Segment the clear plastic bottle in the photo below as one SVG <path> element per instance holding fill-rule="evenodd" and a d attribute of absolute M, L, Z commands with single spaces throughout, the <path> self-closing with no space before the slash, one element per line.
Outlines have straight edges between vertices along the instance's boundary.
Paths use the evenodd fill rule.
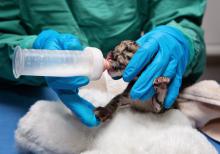
<path fill-rule="evenodd" d="M 84 49 L 84 51 L 59 50 L 52 50 L 30 49 L 21 49 L 18 45 L 15 50 L 13 61 L 13 72 L 15 77 L 18 78 L 22 75 L 39 76 L 54 76 L 59 77 L 82 76 L 87 76 L 92 80 L 96 80 L 100 78 L 104 70 L 104 60 L 102 52 L 98 49 L 93 47 L 88 47 Z"/>

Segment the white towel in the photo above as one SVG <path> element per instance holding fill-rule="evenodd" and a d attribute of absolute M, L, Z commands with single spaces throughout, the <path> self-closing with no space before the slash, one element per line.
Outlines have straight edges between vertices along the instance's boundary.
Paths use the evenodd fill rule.
<path fill-rule="evenodd" d="M 120 110 L 111 121 L 96 129 L 89 129 L 82 125 L 62 103 L 58 102 L 38 101 L 20 121 L 15 134 L 18 147 L 19 147 L 26 152 L 30 151 L 34 153 L 47 154 L 77 154 L 81 153 L 86 154 L 156 154 L 164 153 L 175 154 L 184 154 L 188 153 L 193 154 L 217 154 L 215 149 L 207 140 L 204 135 L 192 127 L 191 123 L 184 114 L 177 110 L 173 109 L 163 114 L 156 115 L 151 113 L 135 113 L 128 109 Z M 121 81 L 117 81 L 115 82 L 110 79 L 105 77 L 101 79 L 107 81 L 107 83 L 101 81 L 93 82 L 87 87 L 80 90 L 80 95 L 94 103 L 94 105 L 104 105 L 116 94 L 122 91 L 126 84 Z M 102 87 L 100 84 L 106 83 L 106 86 Z"/>

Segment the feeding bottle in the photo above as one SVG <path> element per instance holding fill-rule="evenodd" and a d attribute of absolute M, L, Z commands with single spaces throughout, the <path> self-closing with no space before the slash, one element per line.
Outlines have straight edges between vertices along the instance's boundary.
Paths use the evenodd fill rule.
<path fill-rule="evenodd" d="M 75 51 L 69 50 L 53 50 L 31 49 L 23 49 L 18 46 L 15 49 L 13 61 L 13 72 L 15 77 L 18 78 L 22 75 L 39 76 L 50 76 L 59 77 L 82 76 L 87 76 L 91 80 L 96 80 L 100 78 L 104 70 L 105 70 L 106 60 L 104 60 L 102 52 L 98 49 L 93 47 L 85 47 L 84 51 L 74 50 Z"/>

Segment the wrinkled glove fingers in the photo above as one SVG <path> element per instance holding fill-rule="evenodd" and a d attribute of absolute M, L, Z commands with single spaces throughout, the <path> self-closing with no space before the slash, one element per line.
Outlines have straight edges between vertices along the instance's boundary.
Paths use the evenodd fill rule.
<path fill-rule="evenodd" d="M 59 87 L 59 89 L 73 90 L 74 91 L 78 88 L 82 86 L 88 85 L 89 81 L 88 77 L 80 76 L 77 77 L 46 77 L 46 78 L 48 85 L 54 89 L 56 89 L 56 87 Z"/>
<path fill-rule="evenodd" d="M 59 43 L 63 50 L 82 50 L 82 46 L 78 38 L 75 36 L 71 34 L 62 34 L 64 35 L 60 35 L 59 39 Z"/>
<path fill-rule="evenodd" d="M 81 122 L 85 124 L 86 126 L 91 127 L 97 126 L 101 123 L 100 122 L 96 117 L 94 113 L 94 111 L 95 107 L 89 102 L 86 100 L 82 98 L 77 94 L 76 93 L 68 94 L 61 94 L 63 93 L 59 94 L 59 95 L 64 104 L 75 114 L 77 118 L 79 118 Z"/>
<path fill-rule="evenodd" d="M 155 56 L 155 57 L 152 63 L 148 66 L 147 66 L 146 70 L 144 70 L 132 88 L 130 94 L 132 99 L 136 99 L 147 100 L 151 98 L 153 96 L 154 92 L 153 81 L 164 73 L 166 67 L 169 61 L 163 58 L 163 54 L 159 53 Z"/>
<path fill-rule="evenodd" d="M 176 59 L 172 59 L 169 63 L 164 72 L 163 75 L 160 75 L 156 74 L 153 78 L 155 79 L 161 76 L 167 77 L 171 79 L 174 78 L 175 74 L 176 75 L 177 62 Z M 155 89 L 153 85 L 154 80 L 152 80 L 148 82 L 153 84 L 152 85 L 142 97 L 139 98 L 142 100 L 147 100 L 151 98 L 155 93 Z M 160 72 L 159 74 L 161 74 Z"/>
<path fill-rule="evenodd" d="M 38 36 L 34 42 L 33 47 L 35 49 L 45 49 L 56 50 L 61 48 L 56 45 L 57 42 L 55 41 L 58 36 L 59 36 L 61 35 L 57 32 L 53 30 L 45 30 L 41 32 Z M 51 47 L 54 45 L 57 47 L 53 48 Z M 52 43 L 53 45 L 51 45 Z"/>
<path fill-rule="evenodd" d="M 176 59 L 171 59 L 171 60 L 166 68 L 166 69 L 163 74 L 162 76 L 166 77 L 171 79 L 174 78 L 175 74 L 176 76 L 177 67 L 178 63 Z"/>
<path fill-rule="evenodd" d="M 176 76 L 173 79 L 170 85 L 169 86 L 166 98 L 165 97 L 164 107 L 167 109 L 171 107 L 175 101 L 177 97 L 178 96 L 182 81 L 182 74 L 180 74 L 180 70 L 181 69 L 177 68 L 177 72 Z"/>
<path fill-rule="evenodd" d="M 185 68 L 187 64 L 185 59 L 181 59 L 181 61 L 178 60 L 180 59 L 175 59 L 179 62 L 176 63 L 178 63 L 176 67 L 176 71 L 172 70 L 175 72 L 176 72 L 175 76 L 172 80 L 172 74 L 171 76 L 172 81 L 170 85 L 169 86 L 166 98 L 164 103 L 164 107 L 167 109 L 171 107 L 175 101 L 179 93 L 180 88 L 182 83 L 182 77 L 184 73 L 185 69 L 183 68 Z M 169 74 L 168 72 L 165 74 Z M 180 47 L 179 52 L 181 49 Z M 171 74 L 173 73 L 169 73 Z M 181 64 L 183 65 L 180 65 Z"/>
<path fill-rule="evenodd" d="M 152 40 L 148 40 L 144 45 L 141 45 L 134 55 L 125 69 L 124 74 L 123 72 L 123 77 L 124 81 L 129 82 L 143 69 L 151 60 L 153 56 L 154 56 L 158 49 L 158 44 L 155 40 L 151 39 Z"/>

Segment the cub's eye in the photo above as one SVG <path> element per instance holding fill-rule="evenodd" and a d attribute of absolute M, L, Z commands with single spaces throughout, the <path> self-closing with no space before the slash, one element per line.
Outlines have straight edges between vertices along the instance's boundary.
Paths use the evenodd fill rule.
<path fill-rule="evenodd" d="M 124 70 L 126 66 L 127 65 L 120 65 L 120 70 Z"/>
<path fill-rule="evenodd" d="M 111 64 L 112 69 L 114 70 L 118 69 L 118 64 L 114 62 Z"/>

